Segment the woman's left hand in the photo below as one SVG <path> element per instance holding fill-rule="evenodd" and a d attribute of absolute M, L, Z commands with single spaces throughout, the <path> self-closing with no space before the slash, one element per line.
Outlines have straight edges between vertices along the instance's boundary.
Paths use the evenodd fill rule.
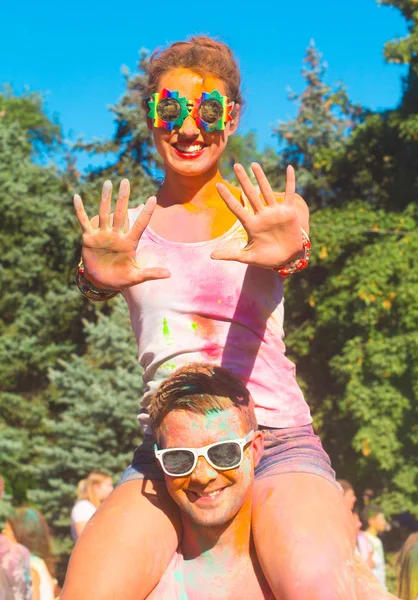
<path fill-rule="evenodd" d="M 222 260 L 233 260 L 251 265 L 267 268 L 276 268 L 294 259 L 302 249 L 302 238 L 301 227 L 306 228 L 299 218 L 297 208 L 295 204 L 295 175 L 293 167 L 288 166 L 286 173 L 286 188 L 284 197 L 274 193 L 265 174 L 258 163 L 252 163 L 251 167 L 259 186 L 259 191 L 254 186 L 242 165 L 236 164 L 234 169 L 240 184 L 254 211 L 254 215 L 249 214 L 245 208 L 233 195 L 224 184 L 217 184 L 218 192 L 229 208 L 240 221 L 247 232 L 248 242 L 246 246 L 241 249 L 228 246 L 221 246 L 212 252 L 211 258 Z M 307 208 L 304 203 L 305 213 L 307 219 Z"/>

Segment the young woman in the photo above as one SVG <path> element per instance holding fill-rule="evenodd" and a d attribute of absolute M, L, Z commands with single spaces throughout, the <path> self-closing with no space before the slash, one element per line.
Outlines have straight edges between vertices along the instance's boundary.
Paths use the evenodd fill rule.
<path fill-rule="evenodd" d="M 87 523 L 100 505 L 110 494 L 113 490 L 113 482 L 111 477 L 108 473 L 100 471 L 92 471 L 86 479 L 80 481 L 77 487 L 77 500 L 71 512 L 71 530 L 72 536 L 75 542 L 79 538 Z"/>
<path fill-rule="evenodd" d="M 260 165 L 253 163 L 251 167 L 259 187 L 255 188 L 241 164 L 234 167 L 241 190 L 223 179 L 218 167 L 229 138 L 238 128 L 242 101 L 239 70 L 229 47 L 203 36 L 176 43 L 152 57 L 149 66 L 149 87 L 146 100 L 148 125 L 164 164 L 165 176 L 161 189 L 143 206 L 128 211 L 129 182 L 122 180 L 113 216 L 111 212 L 111 182 L 104 183 L 98 216 L 89 221 L 79 195 L 74 198 L 75 208 L 83 233 L 83 265 L 79 273 L 79 288 L 91 299 L 104 299 L 121 290 L 128 304 L 133 330 L 136 336 L 146 389 L 141 417 L 146 435 L 121 483 L 88 524 L 72 555 L 62 600 L 139 600 L 147 597 L 162 576 L 177 547 L 182 535 L 179 516 L 165 489 L 161 471 L 157 468 L 147 427 L 146 407 L 158 384 L 176 368 L 193 361 L 212 362 L 229 369 L 243 380 L 254 398 L 258 423 L 264 434 L 265 453 L 257 471 L 254 498 L 253 533 L 260 564 L 277 599 L 354 599 L 353 568 L 354 535 L 351 516 L 345 507 L 328 458 L 312 429 L 309 409 L 296 382 L 294 366 L 286 357 L 283 339 L 283 275 L 305 262 L 309 215 L 305 201 L 295 194 L 294 170 L 288 166 L 285 194 L 274 194 Z"/>
<path fill-rule="evenodd" d="M 12 542 L 16 542 L 27 548 L 30 553 L 30 568 L 32 583 L 32 600 L 54 600 L 57 587 L 57 582 L 55 578 L 54 561 L 51 545 L 51 539 L 48 526 L 44 517 L 37 509 L 27 506 L 16 509 L 16 514 L 12 517 L 8 518 L 5 525 L 4 533 Z"/>

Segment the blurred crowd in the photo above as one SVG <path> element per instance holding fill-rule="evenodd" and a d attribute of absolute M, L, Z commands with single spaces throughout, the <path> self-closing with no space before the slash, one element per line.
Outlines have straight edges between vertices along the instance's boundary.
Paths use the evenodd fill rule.
<path fill-rule="evenodd" d="M 54 600 L 59 594 L 61 590 L 55 577 L 55 562 L 50 531 L 45 518 L 39 510 L 31 506 L 23 506 L 15 509 L 13 515 L 7 518 L 3 530 L 0 534 L 0 600 Z M 74 541 L 78 539 L 87 523 L 101 504 L 114 488 L 111 476 L 106 472 L 93 471 L 84 479 L 80 481 L 77 487 L 77 499 L 71 513 L 71 531 Z M 4 491 L 4 481 L 0 476 L 0 502 Z"/>
<path fill-rule="evenodd" d="M 384 543 L 386 538 L 389 545 L 395 541 L 395 547 L 401 543 L 401 548 L 398 554 L 396 567 L 397 579 L 397 595 L 402 600 L 416 600 L 418 596 L 418 523 L 409 514 L 398 515 L 390 524 L 387 520 L 383 510 L 379 505 L 373 502 L 374 493 L 372 489 L 367 489 L 363 492 L 361 503 L 357 503 L 357 499 L 354 488 L 348 480 L 338 480 L 342 488 L 345 502 L 352 514 L 356 536 L 356 551 L 371 569 L 382 586 L 386 588 L 386 569 L 384 549 Z M 389 531 L 394 534 L 390 540 Z"/>

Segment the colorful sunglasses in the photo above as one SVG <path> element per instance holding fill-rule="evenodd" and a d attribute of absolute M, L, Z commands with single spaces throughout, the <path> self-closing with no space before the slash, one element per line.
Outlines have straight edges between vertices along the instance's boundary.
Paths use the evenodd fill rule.
<path fill-rule="evenodd" d="M 199 456 L 203 456 L 212 467 L 217 470 L 228 470 L 236 468 L 240 465 L 243 459 L 243 449 L 254 437 L 254 430 L 251 430 L 244 438 L 218 442 L 206 446 L 201 448 L 171 448 L 159 450 L 156 444 L 154 446 L 155 455 L 165 473 L 170 476 L 186 476 L 193 472 L 197 464 Z"/>
<path fill-rule="evenodd" d="M 204 91 L 201 96 L 193 102 L 179 95 L 179 91 L 171 91 L 165 88 L 160 92 L 154 93 L 148 102 L 150 110 L 147 116 L 153 120 L 154 127 L 163 127 L 170 131 L 176 126 L 181 127 L 185 119 L 190 115 L 195 119 L 198 127 L 210 132 L 217 130 L 224 130 L 226 123 L 232 120 L 231 112 L 234 106 L 234 102 L 228 103 L 227 97 L 221 95 L 216 89 L 210 93 Z"/>

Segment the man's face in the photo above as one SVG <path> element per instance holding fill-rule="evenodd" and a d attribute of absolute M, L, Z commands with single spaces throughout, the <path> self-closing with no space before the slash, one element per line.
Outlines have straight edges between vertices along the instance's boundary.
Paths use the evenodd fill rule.
<path fill-rule="evenodd" d="M 352 513 L 355 530 L 357 532 L 359 532 L 362 528 L 362 523 L 359 516 L 356 512 L 354 512 Z"/>
<path fill-rule="evenodd" d="M 350 511 L 352 511 L 356 502 L 357 498 L 356 498 L 354 490 L 352 488 L 347 490 L 344 494 L 344 500 L 346 504 Z"/>
<path fill-rule="evenodd" d="M 182 511 L 193 521 L 202 526 L 216 526 L 225 524 L 233 518 L 244 504 L 250 498 L 254 476 L 254 467 L 261 457 L 263 449 L 262 435 L 256 431 L 254 440 L 244 448 L 242 462 L 237 468 L 220 472 L 214 468 L 201 455 L 193 472 L 187 476 L 177 477 L 165 475 L 167 490 Z M 200 448 L 217 442 L 243 438 L 248 432 L 237 409 L 232 408 L 224 411 L 201 415 L 184 410 L 174 410 L 165 417 L 160 427 L 160 441 L 159 448 Z"/>
<path fill-rule="evenodd" d="M 369 519 L 369 522 L 371 526 L 375 528 L 377 532 L 382 533 L 387 530 L 387 522 L 383 513 L 378 513 L 373 517 Z"/>

